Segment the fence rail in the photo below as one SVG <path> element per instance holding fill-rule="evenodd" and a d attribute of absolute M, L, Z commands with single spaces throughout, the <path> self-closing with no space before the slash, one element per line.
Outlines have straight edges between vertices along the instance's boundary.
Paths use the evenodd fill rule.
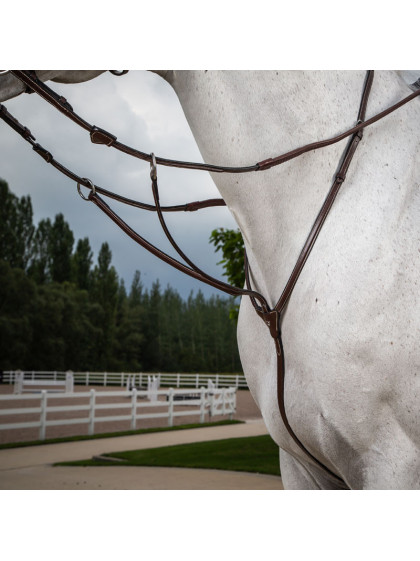
<path fill-rule="evenodd" d="M 212 417 L 219 415 L 228 415 L 231 420 L 236 410 L 236 388 L 209 389 L 202 386 L 198 391 L 193 389 L 169 389 L 156 391 L 157 400 L 147 401 L 148 392 L 135 389 L 128 391 L 99 391 L 92 389 L 87 392 L 49 394 L 44 389 L 36 395 L 23 394 L 19 395 L 0 395 L 0 416 L 15 416 L 33 414 L 39 415 L 38 419 L 31 421 L 0 423 L 0 430 L 8 430 L 28 428 L 39 428 L 39 440 L 45 440 L 47 427 L 79 424 L 88 425 L 88 435 L 95 435 L 95 424 L 118 421 L 127 421 L 130 429 L 134 431 L 137 427 L 137 421 L 147 419 L 168 418 L 168 426 L 173 426 L 175 417 L 188 416 L 199 416 L 199 423 L 205 423 L 206 412 Z M 78 413 L 83 411 L 87 412 L 86 416 L 74 418 L 49 418 L 50 414 L 70 413 Z M 85 403 L 73 405 L 67 403 L 63 405 L 51 405 L 51 400 L 55 401 L 61 399 L 68 401 L 84 399 Z M 38 401 L 37 407 L 12 407 L 17 402 L 23 401 Z M 113 410 L 127 410 L 127 412 L 104 416 L 98 415 L 98 411 L 108 411 Z M 102 401 L 108 398 L 121 398 L 118 402 L 107 403 Z M 155 408 L 149 413 L 139 413 L 140 409 Z M 4 401 L 7 408 L 1 408 Z"/>
<path fill-rule="evenodd" d="M 202 386 L 207 386 L 209 378 L 217 388 L 230 387 L 249 389 L 244 375 L 216 374 L 152 373 L 127 373 L 97 372 L 73 372 L 74 385 L 93 385 L 126 387 L 129 378 L 134 378 L 136 388 L 143 388 L 147 386 L 148 376 L 156 375 L 160 376 L 160 386 L 168 387 L 185 388 L 189 387 L 198 389 Z M 64 381 L 66 377 L 66 372 L 60 371 L 23 371 L 25 380 L 30 380 L 34 381 L 41 380 Z M 16 374 L 21 371 L 5 371 L 3 374 L 3 382 L 11 384 L 15 383 Z"/>

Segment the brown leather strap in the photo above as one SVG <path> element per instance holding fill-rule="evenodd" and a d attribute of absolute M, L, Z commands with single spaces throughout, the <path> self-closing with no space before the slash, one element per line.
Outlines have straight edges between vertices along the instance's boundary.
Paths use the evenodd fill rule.
<path fill-rule="evenodd" d="M 280 354 L 277 354 L 277 399 L 282 420 L 288 432 L 294 441 L 303 452 L 312 459 L 314 463 L 324 471 L 325 471 L 335 480 L 342 482 L 344 481 L 317 459 L 302 443 L 296 435 L 289 423 L 285 408 L 285 374 L 284 353 L 281 336 L 279 336 L 277 340 L 281 350 Z"/>
<path fill-rule="evenodd" d="M 354 134 L 388 115 L 420 94 L 419 89 L 399 102 L 362 123 L 360 122 L 354 127 L 341 134 L 326 140 L 314 142 L 276 157 L 266 159 L 253 165 L 237 167 L 198 163 L 167 159 L 156 156 L 156 161 L 158 165 L 223 173 L 246 173 L 252 171 L 262 171 L 289 161 L 309 151 L 332 145 Z M 150 154 L 145 153 L 119 142 L 116 136 L 103 129 L 92 125 L 75 113 L 70 104 L 61 96 L 52 90 L 36 77 L 35 72 L 14 70 L 10 72 L 28 87 L 42 97 L 70 119 L 89 132 L 93 142 L 113 147 L 132 156 L 152 163 Z"/>
<path fill-rule="evenodd" d="M 267 310 L 259 307 L 253 297 L 251 300 L 257 313 L 261 317 L 268 327 L 275 344 L 277 359 L 277 394 L 278 404 L 282 420 L 289 434 L 301 450 L 332 477 L 341 481 L 341 479 L 309 452 L 294 432 L 288 420 L 286 411 L 284 390 L 285 384 L 285 367 L 284 352 L 281 334 L 281 320 L 282 314 L 325 221 L 335 200 L 340 188 L 344 181 L 350 164 L 363 134 L 362 127 L 354 133 L 345 150 L 335 179 L 312 227 L 294 268 L 287 282 L 280 299 L 272 310 Z M 369 71 L 367 75 L 358 114 L 358 120 L 361 124 L 365 117 L 367 104 L 373 81 L 373 71 Z M 251 288 L 248 259 L 245 258 L 245 274 L 247 289 Z"/>
<path fill-rule="evenodd" d="M 34 72 L 27 71 L 13 70 L 11 73 L 35 92 L 78 125 L 90 133 L 91 141 L 97 144 L 104 144 L 132 156 L 151 163 L 151 158 L 150 154 L 145 153 L 122 143 L 118 141 L 116 136 L 109 132 L 103 129 L 91 124 L 76 113 L 64 98 L 52 90 L 39 80 Z M 156 157 L 157 164 L 166 166 L 189 169 L 193 169 L 214 172 L 244 173 L 258 170 L 258 165 L 237 167 L 230 167 L 200 163 L 188 162 Z"/>
<path fill-rule="evenodd" d="M 348 169 L 357 148 L 363 136 L 363 129 L 360 129 L 353 135 L 348 144 L 343 155 L 341 163 L 333 184 L 310 231 L 309 235 L 299 256 L 296 264 L 279 300 L 275 306 L 276 310 L 281 313 L 286 305 L 297 281 L 309 256 L 317 238 L 336 198 L 341 186 L 345 180 Z M 367 104 L 373 81 L 374 71 L 368 71 L 363 92 L 358 115 L 358 121 L 362 123 L 365 117 L 366 113 Z"/>
<path fill-rule="evenodd" d="M 32 146 L 33 150 L 60 172 L 76 182 L 90 189 L 92 187 L 87 180 L 67 168 L 55 159 L 51 153 L 36 142 L 36 139 L 28 128 L 21 124 L 7 109 L 4 105 L 0 104 L 0 118 L 5 122 L 26 140 Z M 219 206 L 226 206 L 224 199 L 218 199 L 211 199 L 200 201 L 196 201 L 179 205 L 165 206 L 160 206 L 161 212 L 177 212 L 181 211 L 188 212 L 193 212 L 201 209 Z M 97 185 L 94 185 L 96 191 L 102 195 L 127 205 L 149 211 L 156 211 L 156 207 L 152 205 L 124 197 Z"/>
<path fill-rule="evenodd" d="M 175 259 L 156 247 L 136 232 L 125 222 L 92 190 L 89 192 L 89 199 L 99 208 L 118 226 L 131 238 L 137 243 L 160 259 L 182 272 L 233 296 L 240 296 L 244 295 L 251 296 L 260 302 L 262 306 L 267 307 L 267 303 L 264 297 L 258 292 L 251 290 L 246 290 L 232 286 L 219 280 L 202 273 L 197 267 L 189 268 L 182 263 Z"/>
<path fill-rule="evenodd" d="M 274 166 L 280 165 L 305 153 L 332 145 L 350 136 L 355 134 L 387 116 L 415 98 L 420 95 L 420 90 L 416 91 L 385 110 L 377 114 L 371 118 L 358 123 L 358 124 L 345 132 L 329 139 L 308 144 L 299 148 L 297 148 L 284 154 L 274 158 L 269 158 L 257 164 L 259 166 L 259 170 L 264 170 L 269 169 Z M 369 93 L 370 89 L 366 91 Z"/>

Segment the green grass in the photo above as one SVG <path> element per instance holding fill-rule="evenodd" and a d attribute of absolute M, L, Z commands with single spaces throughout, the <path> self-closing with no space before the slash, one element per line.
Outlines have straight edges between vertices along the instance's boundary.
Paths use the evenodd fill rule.
<path fill-rule="evenodd" d="M 171 427 L 162 427 L 107 433 L 102 433 L 94 435 L 82 435 L 42 440 L 8 443 L 0 444 L 0 450 L 5 449 L 52 444 L 70 442 L 108 438 L 141 434 L 170 431 L 175 430 L 181 430 L 234 424 L 243 423 L 243 421 L 235 420 L 223 420 L 218 422 L 206 423 L 200 423 L 188 424 Z"/>
<path fill-rule="evenodd" d="M 279 461 L 279 452 L 278 447 L 268 435 L 252 437 L 246 437 L 188 444 L 141 450 L 122 452 L 107 454 L 106 457 L 124 460 L 118 463 L 111 461 L 95 459 L 61 463 L 54 465 L 79 466 L 145 466 L 178 467 L 213 469 L 254 472 L 280 476 Z"/>

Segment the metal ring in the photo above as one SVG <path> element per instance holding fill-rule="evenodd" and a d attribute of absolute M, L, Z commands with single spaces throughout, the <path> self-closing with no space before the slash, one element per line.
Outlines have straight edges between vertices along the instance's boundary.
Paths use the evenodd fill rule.
<path fill-rule="evenodd" d="M 129 72 L 128 70 L 109 70 L 113 75 L 117 76 L 121 76 Z"/>
<path fill-rule="evenodd" d="M 152 160 L 150 163 L 151 168 L 150 171 L 150 176 L 152 180 L 156 180 L 157 178 L 157 168 L 156 159 L 154 153 L 149 154 L 151 155 Z"/>
<path fill-rule="evenodd" d="M 96 190 L 95 186 L 91 180 L 86 178 L 81 178 L 89 184 L 91 191 L 94 194 L 96 194 Z M 78 181 L 77 186 L 77 190 L 79 194 L 85 201 L 89 201 L 89 198 L 85 196 L 82 192 L 80 188 L 80 184 Z"/>

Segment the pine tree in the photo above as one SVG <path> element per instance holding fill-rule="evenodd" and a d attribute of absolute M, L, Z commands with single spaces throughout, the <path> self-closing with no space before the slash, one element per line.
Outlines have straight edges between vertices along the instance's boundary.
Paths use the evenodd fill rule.
<path fill-rule="evenodd" d="M 29 276 L 38 284 L 44 284 L 50 281 L 51 277 L 49 263 L 49 248 L 52 225 L 51 220 L 48 218 L 40 221 L 37 228 L 31 244 L 31 251 L 32 259 L 28 271 Z"/>
<path fill-rule="evenodd" d="M 33 213 L 31 199 L 29 196 L 19 198 L 10 191 L 7 182 L 0 180 L 0 258 L 8 262 L 11 266 L 26 270 L 31 258 L 31 242 L 35 229 L 33 225 Z"/>
<path fill-rule="evenodd" d="M 116 316 L 119 285 L 117 272 L 111 264 L 112 258 L 112 253 L 107 242 L 103 242 L 98 255 L 98 264 L 95 266 L 92 277 L 92 295 L 95 301 L 99 304 L 101 309 L 103 338 L 99 346 L 99 368 L 104 370 L 108 368 L 111 363 L 113 351 L 116 322 Z"/>
<path fill-rule="evenodd" d="M 70 281 L 72 269 L 71 265 L 72 261 L 72 253 L 74 242 L 74 236 L 62 213 L 56 215 L 55 220 L 50 231 L 49 241 L 48 245 L 49 267 L 52 282 L 61 283 L 65 281 Z"/>
<path fill-rule="evenodd" d="M 77 286 L 81 289 L 88 290 L 91 284 L 91 278 L 92 272 L 91 270 L 93 262 L 93 253 L 90 246 L 89 240 L 86 236 L 84 239 L 79 239 L 74 253 L 72 257 L 72 277 Z"/>

